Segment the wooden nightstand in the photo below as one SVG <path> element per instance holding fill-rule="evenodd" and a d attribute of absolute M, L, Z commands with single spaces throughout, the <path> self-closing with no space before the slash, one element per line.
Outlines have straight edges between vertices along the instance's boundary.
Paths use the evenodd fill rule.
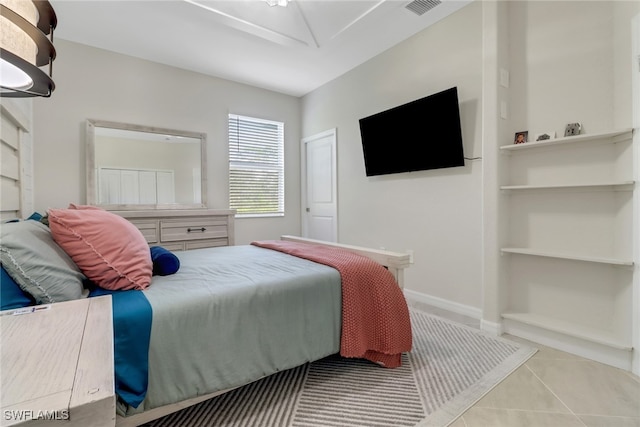
<path fill-rule="evenodd" d="M 0 351 L 0 409 L 0 426 L 23 426 L 58 425 L 67 427 L 99 427 L 115 425 L 115 407 L 112 315 L 110 295 L 33 307 L 35 311 L 17 315 L 15 310 L 0 311 L 1 344 Z"/>

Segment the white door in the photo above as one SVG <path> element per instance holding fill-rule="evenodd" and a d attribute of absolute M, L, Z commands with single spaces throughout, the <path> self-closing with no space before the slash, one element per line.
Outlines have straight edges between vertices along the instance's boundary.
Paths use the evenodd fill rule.
<path fill-rule="evenodd" d="M 156 191 L 157 193 L 156 184 L 157 186 L 156 177 L 156 171 L 139 171 L 139 202 L 142 204 L 156 204 L 157 200 Z"/>
<path fill-rule="evenodd" d="M 192 184 L 193 192 L 193 200 L 194 204 L 202 204 L 202 189 L 201 182 L 202 184 L 201 172 L 201 168 L 197 167 L 192 169 L 192 174 L 193 186 Z"/>
<path fill-rule="evenodd" d="M 175 203 L 175 193 L 174 176 L 173 172 L 164 172 L 158 171 L 156 175 L 157 183 L 157 198 L 158 204 L 171 204 Z"/>
<path fill-rule="evenodd" d="M 302 183 L 302 233 L 304 237 L 337 243 L 338 233 L 337 218 L 337 170 L 336 147 L 336 129 L 332 129 L 316 135 L 302 139 L 302 157 L 301 161 Z"/>
<path fill-rule="evenodd" d="M 99 182 L 99 204 L 121 204 L 120 174 L 120 170 L 106 169 L 100 169 Z"/>
<path fill-rule="evenodd" d="M 136 170 L 120 170 L 120 203 L 125 204 L 139 204 L 139 172 Z"/>

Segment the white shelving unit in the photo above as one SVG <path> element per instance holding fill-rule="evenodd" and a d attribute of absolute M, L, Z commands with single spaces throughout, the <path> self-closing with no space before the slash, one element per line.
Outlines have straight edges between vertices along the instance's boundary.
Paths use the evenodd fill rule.
<path fill-rule="evenodd" d="M 523 150 L 536 149 L 558 145 L 563 145 L 577 143 L 594 142 L 605 143 L 615 143 L 629 139 L 632 129 L 625 129 L 621 130 L 591 134 L 584 134 L 573 136 L 556 138 L 547 140 L 530 142 L 522 144 L 512 144 L 499 147 L 501 150 L 510 151 L 518 151 Z"/>
<path fill-rule="evenodd" d="M 501 248 L 501 253 L 509 253 L 527 255 L 562 259 L 606 264 L 624 266 L 633 266 L 634 262 L 631 260 L 612 258 L 597 257 L 587 256 L 583 256 L 572 254 L 555 253 L 544 251 L 540 251 L 524 248 Z"/>
<path fill-rule="evenodd" d="M 510 185 L 500 186 L 501 190 L 517 190 L 554 189 L 575 189 L 584 188 L 586 189 L 591 188 L 596 189 L 600 188 L 605 189 L 617 189 L 623 191 L 632 191 L 633 187 L 634 181 L 625 181 L 621 182 L 606 182 L 594 183 L 572 184 L 544 185 Z"/>
<path fill-rule="evenodd" d="M 581 135 L 500 147 L 506 166 L 505 182 L 499 187 L 506 209 L 505 237 L 500 251 L 504 262 L 506 282 L 506 295 L 502 315 L 504 331 L 545 344 L 550 344 L 580 353 L 629 370 L 632 350 L 633 284 L 634 265 L 632 228 L 634 220 L 634 196 L 635 188 L 632 137 L 632 128 L 602 133 Z"/>

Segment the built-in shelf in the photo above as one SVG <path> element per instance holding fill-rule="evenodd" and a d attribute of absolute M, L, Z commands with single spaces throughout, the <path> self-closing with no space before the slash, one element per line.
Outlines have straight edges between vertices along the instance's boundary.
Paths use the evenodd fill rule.
<path fill-rule="evenodd" d="M 620 181 L 618 182 L 586 183 L 574 184 L 564 184 L 542 185 L 507 185 L 499 187 L 502 190 L 530 190 L 543 189 L 541 190 L 550 189 L 613 189 L 621 191 L 632 191 L 635 183 L 635 181 Z"/>
<path fill-rule="evenodd" d="M 536 314 L 530 313 L 503 313 L 502 318 L 511 320 L 528 325 L 588 341 L 620 350 L 629 351 L 633 349 L 631 343 L 620 339 L 616 337 L 611 333 L 571 322 Z"/>
<path fill-rule="evenodd" d="M 629 370 L 634 341 L 628 321 L 636 316 L 630 297 L 635 286 L 637 261 L 631 251 L 637 239 L 632 230 L 637 211 L 637 165 L 633 143 L 635 129 L 621 129 L 612 131 L 500 146 L 500 162 L 504 164 L 503 185 L 499 186 L 504 222 L 510 225 L 499 236 L 505 247 L 500 248 L 500 265 L 505 267 L 503 276 L 506 295 L 501 312 L 505 332 L 541 343 L 548 343 L 558 348 Z M 599 322 L 591 318 L 588 313 L 610 313 Z M 613 235 L 609 238 L 604 235 L 601 243 L 597 236 L 606 231 Z"/>
<path fill-rule="evenodd" d="M 563 137 L 559 138 L 542 141 L 536 141 L 519 144 L 512 144 L 499 147 L 501 150 L 512 151 L 522 150 L 547 147 L 558 145 L 599 140 L 606 142 L 615 143 L 621 140 L 630 139 L 632 133 L 632 129 L 624 129 L 622 130 L 615 131 L 593 134 L 585 134 L 567 137 Z M 619 136 L 625 136 L 622 138 L 618 139 Z"/>
<path fill-rule="evenodd" d="M 569 260 L 615 265 L 624 266 L 633 266 L 634 262 L 631 260 L 601 257 L 585 256 L 574 254 L 550 252 L 541 250 L 536 250 L 525 248 L 512 248 L 501 248 L 501 253 L 508 253 L 544 257 Z"/>

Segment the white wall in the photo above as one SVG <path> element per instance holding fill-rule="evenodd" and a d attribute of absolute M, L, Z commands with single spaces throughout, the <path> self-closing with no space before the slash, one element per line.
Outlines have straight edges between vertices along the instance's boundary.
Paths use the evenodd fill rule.
<path fill-rule="evenodd" d="M 474 2 L 440 22 L 311 93 L 303 97 L 303 137 L 309 136 L 333 127 L 337 127 L 339 220 L 339 242 L 400 251 L 413 249 L 416 263 L 406 271 L 406 288 L 476 308 L 481 307 L 482 289 L 481 205 L 482 187 L 482 160 L 466 161 L 466 167 L 407 173 L 368 178 L 365 174 L 358 119 L 457 85 L 459 93 L 465 157 L 481 157 L 482 35 L 481 2 Z M 390 141 L 390 145 L 402 146 L 403 141 Z"/>
<path fill-rule="evenodd" d="M 630 22 L 634 16 L 637 23 L 640 12 L 640 2 L 636 1 L 616 1 L 613 10 L 613 40 L 614 52 L 613 56 L 614 66 L 614 103 L 613 103 L 615 115 L 614 120 L 614 128 L 621 128 L 634 126 L 638 127 L 640 120 L 637 113 L 635 118 L 632 115 L 632 105 L 633 101 L 632 90 L 630 86 L 632 69 L 639 73 L 639 68 L 638 59 L 630 58 L 629 52 L 632 52 L 632 32 Z M 640 97 L 636 88 L 636 96 Z M 636 38 L 639 36 L 636 32 Z"/>
<path fill-rule="evenodd" d="M 286 214 L 285 218 L 240 219 L 236 221 L 236 243 L 241 244 L 256 239 L 278 238 L 282 234 L 300 234 L 300 177 L 299 168 L 300 146 L 300 99 L 293 97 L 110 52 L 58 39 L 56 43 L 57 56 L 52 73 L 57 88 L 50 99 L 34 99 L 34 126 L 35 208 L 42 213 L 48 208 L 66 207 L 70 203 L 85 203 L 85 122 L 88 118 L 207 133 L 208 177 L 208 204 L 210 208 L 228 208 L 227 114 L 234 113 L 285 122 L 285 204 Z"/>
<path fill-rule="evenodd" d="M 613 13 L 615 4 L 625 2 L 595 1 L 531 1 L 527 2 L 511 2 L 509 10 L 510 28 L 510 63 L 511 79 L 510 98 L 512 131 L 529 130 L 530 139 L 537 133 L 549 130 L 557 132 L 558 136 L 563 136 L 565 125 L 572 122 L 582 122 L 584 133 L 596 133 L 613 129 L 614 122 L 614 64 Z M 629 92 L 630 76 L 621 83 Z M 630 44 L 630 33 L 626 37 L 626 46 Z M 629 110 L 627 106 L 626 111 L 630 119 Z M 629 28 L 630 16 L 626 25 Z M 627 126 L 631 124 L 627 118 Z"/>

